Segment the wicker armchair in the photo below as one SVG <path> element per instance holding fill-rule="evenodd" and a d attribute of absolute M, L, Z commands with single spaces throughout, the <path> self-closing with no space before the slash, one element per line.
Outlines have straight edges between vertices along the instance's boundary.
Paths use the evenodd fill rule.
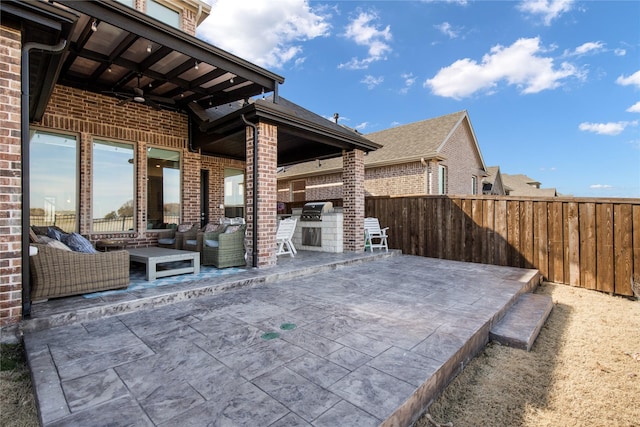
<path fill-rule="evenodd" d="M 182 245 L 179 249 L 190 251 L 194 251 L 202 253 L 203 243 L 205 238 L 205 234 L 207 234 L 209 239 L 217 239 L 217 235 L 223 232 L 229 224 L 218 224 L 210 223 L 199 229 L 196 227 L 185 233 L 182 241 Z M 206 231 L 209 230 L 217 230 L 215 231 Z"/>
<path fill-rule="evenodd" d="M 222 268 L 246 265 L 244 242 L 246 225 L 240 225 L 237 231 L 229 233 L 225 231 L 223 232 L 216 232 L 202 233 L 202 265 L 212 265 L 218 268 Z"/>
<path fill-rule="evenodd" d="M 30 257 L 31 287 L 31 300 L 38 300 L 82 294 L 106 290 L 125 288 L 129 285 L 129 253 L 125 251 L 99 252 L 94 254 L 80 253 L 51 247 L 44 244 L 32 243 L 31 245 L 37 247 L 38 253 Z"/>
<path fill-rule="evenodd" d="M 203 243 L 203 234 L 201 230 L 195 225 L 192 229 L 184 233 L 181 245 L 178 249 L 182 249 L 183 250 L 201 252 Z"/>
<path fill-rule="evenodd" d="M 172 228 L 163 230 L 158 230 L 158 247 L 166 248 L 171 249 L 183 249 L 185 239 L 188 238 L 184 236 L 190 235 L 193 231 L 198 232 L 197 224 L 193 224 L 191 229 L 187 231 L 182 232 L 177 230 L 176 228 Z"/>

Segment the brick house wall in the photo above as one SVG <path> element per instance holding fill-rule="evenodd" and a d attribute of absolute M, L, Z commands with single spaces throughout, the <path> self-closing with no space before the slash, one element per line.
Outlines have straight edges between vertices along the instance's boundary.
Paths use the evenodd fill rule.
<path fill-rule="evenodd" d="M 21 215 L 21 119 L 20 115 L 21 89 L 21 32 L 0 25 L 0 49 L 3 59 L 0 65 L 0 226 L 0 327 L 18 322 L 22 312 L 21 298 L 22 292 L 22 253 L 21 242 L 22 238 Z"/>
<path fill-rule="evenodd" d="M 364 174 L 364 190 L 366 196 L 424 194 L 426 190 L 426 171 L 419 161 L 405 164 L 372 168 L 366 168 Z M 342 198 L 343 192 L 342 173 L 331 173 L 331 174 L 301 178 L 306 184 L 306 200 L 322 200 Z M 291 183 L 299 179 L 291 180 L 278 180 L 278 202 L 291 202 Z"/>
<path fill-rule="evenodd" d="M 164 5 L 180 13 L 180 29 L 190 35 L 195 36 L 197 24 L 197 9 L 181 0 L 159 0 L 159 3 Z M 146 14 L 147 0 L 134 0 L 134 8 Z"/>
<path fill-rule="evenodd" d="M 363 236 L 364 226 L 365 199 L 364 184 L 365 167 L 364 166 L 364 152 L 358 149 L 343 153 L 343 246 L 345 251 L 356 252 L 360 252 L 364 251 L 364 240 Z"/>
<path fill-rule="evenodd" d="M 277 163 L 277 146 L 278 130 L 276 126 L 260 121 L 257 125 L 258 137 L 258 164 L 256 169 L 253 160 L 254 142 L 252 126 L 246 128 L 247 157 L 245 186 L 246 190 L 246 214 L 247 227 L 246 238 L 247 250 L 248 254 L 253 254 L 253 236 L 255 231 L 253 227 L 254 211 L 252 199 L 256 196 L 258 201 L 257 210 L 259 225 L 257 232 L 257 264 L 253 267 L 274 267 L 277 261 L 275 250 L 276 245 L 277 219 L 277 181 L 276 177 Z M 253 183 L 253 176 L 256 172 L 258 179 L 258 187 L 256 193 Z M 248 263 L 252 263 L 252 256 L 249 256 Z"/>
<path fill-rule="evenodd" d="M 88 236 L 93 241 L 108 238 L 128 237 L 132 246 L 146 246 L 157 244 L 157 232 L 146 230 L 146 200 L 147 148 L 151 146 L 179 151 L 181 155 L 182 192 L 181 199 L 181 223 L 200 223 L 200 170 L 209 170 L 209 221 L 217 221 L 224 213 L 218 208 L 224 199 L 224 167 L 244 169 L 244 162 L 201 155 L 188 149 L 188 120 L 185 114 L 163 110 L 159 111 L 134 103 L 117 106 L 116 99 L 85 91 L 58 85 L 54 90 L 48 107 L 41 122 L 33 125 L 38 129 L 78 135 L 80 158 L 80 186 L 79 199 L 80 233 Z M 92 211 L 92 193 L 91 189 L 92 175 L 92 144 L 94 137 L 133 143 L 137 154 L 136 163 L 136 230 L 132 233 L 91 233 Z"/>
<path fill-rule="evenodd" d="M 445 180 L 446 194 L 467 195 L 472 194 L 472 176 L 476 176 L 476 194 L 481 194 L 482 178 L 484 174 L 482 161 L 477 151 L 472 132 L 466 121 L 463 125 L 457 127 L 442 149 L 441 154 L 447 159 L 439 161 L 434 159 L 425 160 L 426 166 L 420 161 L 377 167 L 365 167 L 364 187 L 366 196 L 401 195 L 430 194 L 438 194 L 439 170 L 439 165 L 445 166 L 447 171 Z M 304 180 L 306 184 L 306 200 L 340 199 L 343 195 L 342 180 L 342 174 L 333 172 L 321 175 L 295 177 L 278 180 L 278 202 L 291 202 L 291 182 L 299 180 Z"/>
<path fill-rule="evenodd" d="M 426 190 L 425 175 L 425 169 L 419 161 L 403 164 L 366 169 L 365 175 L 365 190 L 367 195 L 375 196 L 392 194 L 395 195 L 424 194 Z"/>
<path fill-rule="evenodd" d="M 447 167 L 447 189 L 446 194 L 453 195 L 467 195 L 472 194 L 472 176 L 476 176 L 476 194 L 481 194 L 481 181 L 484 173 L 482 170 L 482 163 L 477 153 L 473 141 L 473 137 L 467 124 L 458 127 L 442 149 L 442 154 L 447 158 L 439 163 Z"/>

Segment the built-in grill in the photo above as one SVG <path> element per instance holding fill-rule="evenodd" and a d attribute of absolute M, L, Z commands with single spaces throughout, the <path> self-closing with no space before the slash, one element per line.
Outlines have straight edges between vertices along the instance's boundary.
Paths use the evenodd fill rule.
<path fill-rule="evenodd" d="M 326 213 L 333 212 L 333 204 L 330 202 L 309 202 L 304 205 L 302 211 L 300 218 L 301 221 L 322 221 L 322 216 Z"/>

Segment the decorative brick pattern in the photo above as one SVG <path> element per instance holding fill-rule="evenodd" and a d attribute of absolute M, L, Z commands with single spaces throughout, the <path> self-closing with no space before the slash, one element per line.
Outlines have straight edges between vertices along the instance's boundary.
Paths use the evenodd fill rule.
<path fill-rule="evenodd" d="M 0 26 L 0 49 L 3 59 L 0 65 L 0 220 L 0 327 L 16 323 L 20 320 L 22 311 L 22 252 L 21 241 L 22 237 L 21 218 L 21 120 L 20 116 L 21 88 L 20 74 L 21 68 L 21 33 L 7 27 Z"/>
<path fill-rule="evenodd" d="M 360 150 L 354 150 L 352 151 L 343 151 L 343 245 L 345 251 L 360 252 L 364 250 L 364 214 L 365 210 L 364 201 L 364 152 Z"/>

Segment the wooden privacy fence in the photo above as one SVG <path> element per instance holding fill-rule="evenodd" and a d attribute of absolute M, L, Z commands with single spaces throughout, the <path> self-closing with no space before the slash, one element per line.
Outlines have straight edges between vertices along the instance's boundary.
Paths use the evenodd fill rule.
<path fill-rule="evenodd" d="M 634 274 L 640 275 L 640 199 L 626 199 L 547 198 L 543 199 L 490 196 L 449 197 L 445 196 L 412 196 L 408 197 L 367 197 L 365 201 L 365 215 L 379 218 L 382 227 L 389 227 L 389 247 L 399 249 L 408 254 L 471 262 L 538 269 L 547 280 L 627 296 L 632 296 L 631 281 Z"/>

